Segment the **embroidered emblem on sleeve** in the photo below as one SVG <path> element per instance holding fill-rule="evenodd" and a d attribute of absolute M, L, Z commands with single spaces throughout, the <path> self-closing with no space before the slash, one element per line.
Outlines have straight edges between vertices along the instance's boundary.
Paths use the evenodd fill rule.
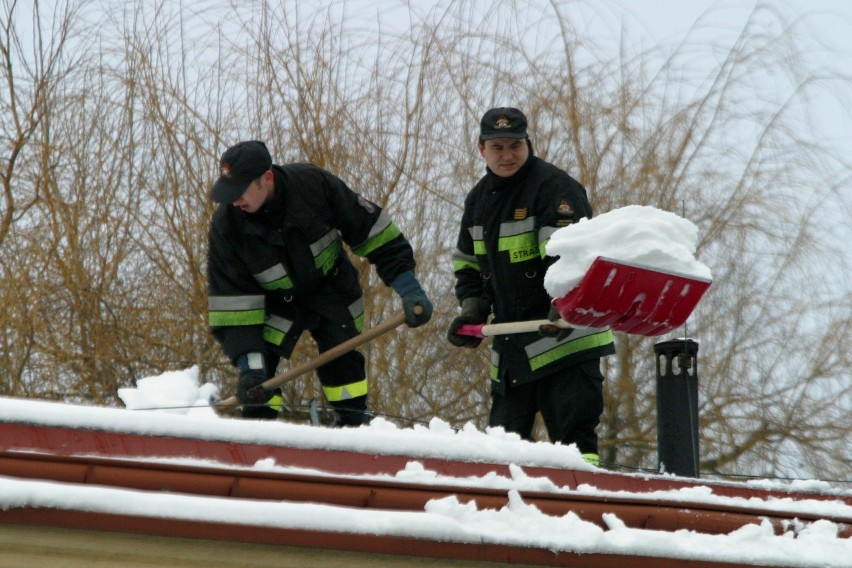
<path fill-rule="evenodd" d="M 569 203 L 567 199 L 561 199 L 557 207 L 557 212 L 561 215 L 565 215 L 565 216 L 575 214 Z"/>
<path fill-rule="evenodd" d="M 375 210 L 375 206 L 371 202 L 359 195 L 357 198 L 357 203 L 364 209 L 369 213 L 373 213 Z"/>

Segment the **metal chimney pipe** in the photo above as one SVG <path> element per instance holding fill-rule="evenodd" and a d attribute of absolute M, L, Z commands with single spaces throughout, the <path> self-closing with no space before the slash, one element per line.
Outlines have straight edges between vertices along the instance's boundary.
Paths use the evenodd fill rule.
<path fill-rule="evenodd" d="M 698 385 L 697 362 L 698 343 L 690 339 L 676 339 L 655 344 L 657 379 L 657 433 L 658 471 L 695 478 L 699 477 L 698 397 Z"/>

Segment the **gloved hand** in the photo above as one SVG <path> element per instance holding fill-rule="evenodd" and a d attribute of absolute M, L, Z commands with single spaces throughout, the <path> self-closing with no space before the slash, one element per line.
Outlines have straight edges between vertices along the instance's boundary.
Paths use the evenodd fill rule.
<path fill-rule="evenodd" d="M 467 297 L 462 302 L 462 313 L 452 321 L 447 333 L 447 338 L 450 343 L 456 347 L 477 348 L 480 344 L 483 338 L 467 335 L 462 335 L 457 333 L 458 329 L 463 325 L 468 324 L 481 324 L 486 322 L 488 314 L 487 310 L 483 308 L 479 297 Z"/>
<path fill-rule="evenodd" d="M 265 371 L 249 370 L 240 372 L 239 382 L 237 392 L 237 397 L 240 403 L 246 405 L 262 405 L 269 401 L 273 395 L 273 391 L 264 388 L 260 385 L 266 380 Z"/>
<path fill-rule="evenodd" d="M 406 271 L 396 277 L 390 285 L 402 300 L 406 323 L 409 327 L 416 328 L 428 322 L 431 318 L 433 310 L 432 304 L 424 291 L 415 277 L 413 271 Z M 419 306 L 421 310 L 414 310 Z"/>
<path fill-rule="evenodd" d="M 272 390 L 263 388 L 261 384 L 267 380 L 264 358 L 262 354 L 257 352 L 253 352 L 240 355 L 236 360 L 237 366 L 240 370 L 239 382 L 237 392 L 237 397 L 240 403 L 246 405 L 260 405 L 264 404 L 270 400 L 274 394 Z"/>
<path fill-rule="evenodd" d="M 546 324 L 540 326 L 538 331 L 540 336 L 555 338 L 558 342 L 568 338 L 573 331 L 573 328 L 562 328 L 555 325 L 550 325 Z M 547 319 L 552 322 L 559 320 L 561 316 L 555 305 L 551 304 Z"/>

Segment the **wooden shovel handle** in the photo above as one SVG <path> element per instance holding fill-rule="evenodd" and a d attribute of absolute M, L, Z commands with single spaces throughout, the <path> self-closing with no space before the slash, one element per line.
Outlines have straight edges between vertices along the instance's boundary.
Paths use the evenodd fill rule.
<path fill-rule="evenodd" d="M 266 389 L 274 389 L 285 383 L 319 367 L 351 351 L 357 347 L 374 339 L 390 331 L 405 322 L 405 312 L 400 312 L 393 317 L 326 351 L 305 363 L 273 377 L 263 382 L 261 386 Z M 236 396 L 232 396 L 213 405 L 215 406 L 237 406 L 239 402 Z M 415 312 L 420 314 L 421 306 L 415 306 Z"/>

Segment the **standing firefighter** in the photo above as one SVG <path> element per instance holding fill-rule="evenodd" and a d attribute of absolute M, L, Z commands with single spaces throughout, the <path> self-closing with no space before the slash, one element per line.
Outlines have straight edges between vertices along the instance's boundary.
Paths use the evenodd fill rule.
<path fill-rule="evenodd" d="M 567 173 L 535 156 L 527 132 L 527 118 L 515 108 L 494 108 L 482 117 L 478 149 L 487 166 L 486 173 L 467 195 L 453 262 L 456 279 L 455 291 L 462 310 L 449 327 L 448 339 L 454 346 L 476 348 L 482 339 L 456 333 L 462 324 L 482 324 L 493 311 L 493 323 L 555 318 L 544 284 L 545 272 L 554 259 L 546 255 L 547 241 L 556 230 L 593 215 L 584 188 Z M 576 329 L 571 332 L 556 330 L 497 336 L 492 343 L 491 364 L 492 405 L 489 422 L 530 440 L 536 412 L 541 412 L 550 440 L 566 444 L 575 443 L 587 462 L 598 464 L 597 436 L 595 432 L 603 409 L 601 357 L 615 352 L 611 330 Z"/>
<path fill-rule="evenodd" d="M 243 417 L 275 418 L 281 394 L 259 386 L 274 375 L 281 358 L 289 358 L 303 330 L 310 331 L 321 353 L 359 334 L 364 324 L 364 305 L 357 272 L 347 257 L 343 244 L 376 266 L 378 276 L 401 296 L 407 326 L 418 327 L 431 319 L 432 305 L 414 275 L 415 260 L 409 243 L 382 208 L 353 192 L 343 181 L 319 167 L 308 164 L 273 165 L 266 145 L 258 141 L 244 141 L 226 150 L 220 160 L 220 176 L 212 189 L 212 199 L 219 204 L 210 224 L 208 262 L 208 315 L 213 334 L 239 372 L 238 399 L 243 406 Z M 335 426 L 355 426 L 366 422 L 368 386 L 363 355 L 352 350 L 317 369 L 325 397 L 335 411 Z"/>

